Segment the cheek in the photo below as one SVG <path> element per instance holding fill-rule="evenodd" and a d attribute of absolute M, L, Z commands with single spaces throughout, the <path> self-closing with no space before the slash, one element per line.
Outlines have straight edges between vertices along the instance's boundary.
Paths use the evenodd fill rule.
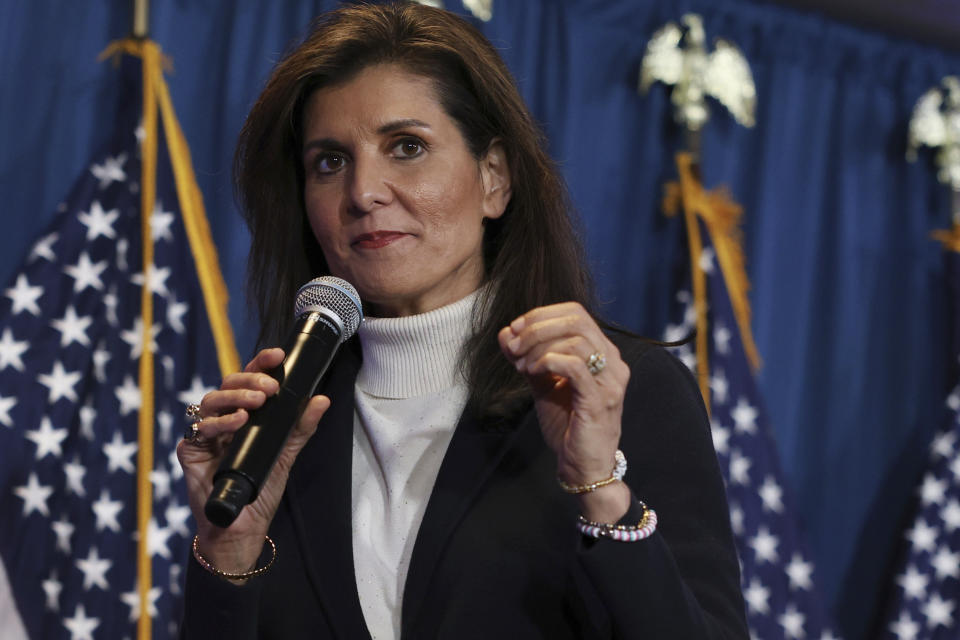
<path fill-rule="evenodd" d="M 336 257 L 337 251 L 334 240 L 338 237 L 337 230 L 337 217 L 336 212 L 320 204 L 321 200 L 316 198 L 312 200 L 306 199 L 305 204 L 309 226 L 314 236 L 321 248 L 328 263 Z"/>
<path fill-rule="evenodd" d="M 469 236 L 471 229 L 480 227 L 482 216 L 482 197 L 478 176 L 467 167 L 461 167 L 459 171 L 452 170 L 440 180 L 422 181 L 412 192 L 415 201 L 414 205 L 424 223 L 430 227 L 436 234 L 446 237 L 458 235 Z"/>

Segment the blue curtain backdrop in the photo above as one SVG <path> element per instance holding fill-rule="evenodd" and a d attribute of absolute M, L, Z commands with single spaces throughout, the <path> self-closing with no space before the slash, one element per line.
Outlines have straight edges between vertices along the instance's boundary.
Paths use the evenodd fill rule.
<path fill-rule="evenodd" d="M 548 136 L 580 212 L 585 239 L 606 311 L 613 320 L 657 336 L 666 320 L 670 268 L 681 224 L 658 213 L 662 184 L 675 176 L 671 157 L 679 142 L 665 88 L 656 86 L 647 97 L 636 94 L 638 68 L 648 38 L 658 26 L 691 10 L 702 14 L 709 38 L 721 35 L 738 43 L 751 62 L 758 91 L 757 128 L 741 129 L 716 107 L 704 139 L 704 177 L 708 187 L 726 183 L 746 210 L 745 243 L 757 342 L 764 364 L 759 380 L 825 592 L 846 638 L 865 637 L 882 598 L 948 384 L 947 293 L 940 247 L 927 237 L 930 230 L 947 225 L 947 193 L 934 179 L 929 155 L 913 166 L 904 161 L 907 121 L 916 98 L 945 75 L 960 73 L 960 56 L 768 4 L 746 0 L 495 0 L 493 20 L 480 26 L 502 52 Z M 118 75 L 109 63 L 96 63 L 98 52 L 128 31 L 130 3 L 120 0 L 73 3 L 39 1 L 4 3 L 0 10 L 0 197 L 6 226 L 0 238 L 0 278 L 4 288 L 33 238 L 46 226 L 87 157 L 109 134 Z M 232 297 L 231 312 L 243 354 L 251 353 L 255 328 L 244 301 L 243 276 L 248 238 L 235 211 L 230 178 L 231 153 L 238 128 L 270 69 L 318 12 L 336 5 L 335 1 L 287 3 L 224 0 L 180 1 L 153 5 L 150 34 L 174 61 L 169 83 L 193 158 Z M 458 0 L 446 0 L 447 7 L 465 14 Z"/>

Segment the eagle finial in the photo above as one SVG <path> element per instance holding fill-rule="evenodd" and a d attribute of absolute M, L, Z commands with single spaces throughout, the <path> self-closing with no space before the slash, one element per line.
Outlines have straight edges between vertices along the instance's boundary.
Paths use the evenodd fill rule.
<path fill-rule="evenodd" d="M 755 126 L 756 91 L 748 63 L 738 48 L 726 40 L 718 39 L 713 52 L 707 53 L 706 40 L 701 17 L 696 14 L 686 14 L 680 19 L 686 31 L 673 22 L 669 22 L 654 33 L 648 44 L 641 66 L 639 87 L 644 94 L 654 82 L 659 81 L 674 87 L 671 96 L 675 109 L 675 119 L 689 130 L 698 132 L 709 118 L 709 108 L 705 96 L 712 96 L 730 111 L 738 123 L 748 127 Z"/>

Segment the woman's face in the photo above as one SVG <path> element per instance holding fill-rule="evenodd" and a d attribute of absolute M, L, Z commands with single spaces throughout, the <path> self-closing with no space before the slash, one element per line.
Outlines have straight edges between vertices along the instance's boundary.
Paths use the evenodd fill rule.
<path fill-rule="evenodd" d="M 332 274 L 352 283 L 375 316 L 401 316 L 425 312 L 461 299 L 479 287 L 484 273 L 482 246 L 484 219 L 502 216 L 510 194 L 509 173 L 501 144 L 495 142 L 481 159 L 472 155 L 454 120 L 442 109 L 432 80 L 389 63 L 366 68 L 347 83 L 314 91 L 305 105 L 303 161 L 305 170 L 304 201 L 309 222 Z"/>

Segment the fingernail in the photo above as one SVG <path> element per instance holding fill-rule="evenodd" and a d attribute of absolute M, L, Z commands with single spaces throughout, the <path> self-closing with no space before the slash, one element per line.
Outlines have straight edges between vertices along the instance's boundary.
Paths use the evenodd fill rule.
<path fill-rule="evenodd" d="M 521 316 L 513 321 L 510 325 L 511 329 L 515 332 L 520 332 L 525 326 L 525 319 Z"/>
<path fill-rule="evenodd" d="M 525 358 L 519 358 L 519 359 L 515 361 L 515 366 L 518 371 L 522 371 L 525 365 Z"/>
<path fill-rule="evenodd" d="M 248 390 L 244 392 L 244 397 L 248 399 L 253 400 L 259 399 L 262 395 L 261 391 L 252 390 Z"/>
<path fill-rule="evenodd" d="M 520 337 L 514 337 L 507 342 L 507 345 L 511 352 L 516 352 L 520 344 Z"/>

